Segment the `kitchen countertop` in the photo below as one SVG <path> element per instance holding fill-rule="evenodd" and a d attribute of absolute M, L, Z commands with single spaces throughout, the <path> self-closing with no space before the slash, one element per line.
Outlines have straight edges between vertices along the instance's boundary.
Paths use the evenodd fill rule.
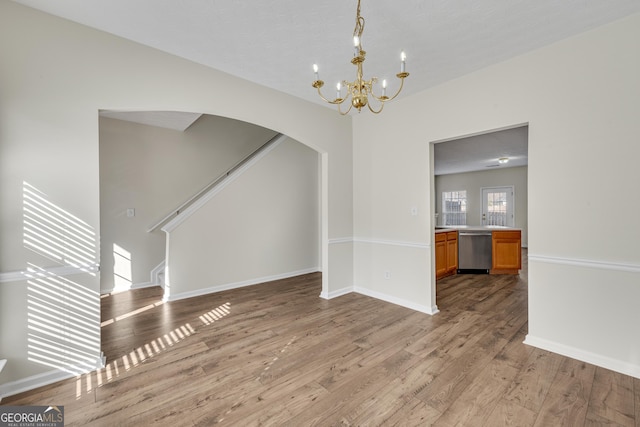
<path fill-rule="evenodd" d="M 435 233 L 439 233 L 451 231 L 492 231 L 496 230 L 513 231 L 521 231 L 521 229 L 512 227 L 502 226 L 480 226 L 462 225 L 457 226 L 435 226 Z"/>

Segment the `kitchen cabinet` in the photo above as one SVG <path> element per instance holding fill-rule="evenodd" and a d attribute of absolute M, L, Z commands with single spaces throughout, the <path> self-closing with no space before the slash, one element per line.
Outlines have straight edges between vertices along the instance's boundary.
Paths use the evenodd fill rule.
<path fill-rule="evenodd" d="M 522 267 L 521 250 L 521 230 L 515 230 L 501 231 L 495 230 L 492 233 L 492 268 L 490 271 L 491 274 L 517 274 Z"/>
<path fill-rule="evenodd" d="M 446 232 L 440 232 L 435 234 L 435 246 L 436 280 L 456 273 L 458 266 L 458 231 L 448 231 Z"/>

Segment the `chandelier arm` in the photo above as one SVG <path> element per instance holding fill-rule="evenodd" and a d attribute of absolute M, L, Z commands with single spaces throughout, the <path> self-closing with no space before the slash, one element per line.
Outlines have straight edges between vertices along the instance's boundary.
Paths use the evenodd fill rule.
<path fill-rule="evenodd" d="M 374 94 L 372 90 L 370 93 L 371 96 L 381 103 L 384 103 L 392 99 L 386 96 L 378 96 Z"/>
<path fill-rule="evenodd" d="M 401 84 L 396 93 L 391 97 L 383 101 L 384 102 L 390 101 L 396 98 L 399 94 L 402 91 L 405 77 L 408 76 L 408 73 L 403 73 L 407 75 L 406 76 L 398 77 L 401 81 Z"/>
<path fill-rule="evenodd" d="M 384 101 L 381 101 L 380 107 L 378 110 L 374 110 L 372 107 L 370 101 L 367 105 L 370 111 L 375 114 L 379 114 L 383 110 L 385 103 L 384 105 Z M 375 98 L 375 95 L 374 96 Z"/>
<path fill-rule="evenodd" d="M 353 107 L 353 106 L 350 102 L 349 107 L 345 112 L 342 112 L 340 107 L 341 103 L 339 104 L 338 105 L 338 112 L 342 115 L 348 115 L 351 110 Z"/>
<path fill-rule="evenodd" d="M 330 104 L 337 105 L 343 104 L 342 103 L 346 100 L 343 98 L 338 98 L 332 101 L 324 97 L 321 92 L 320 87 L 318 87 L 317 90 L 320 97 L 326 102 Z"/>

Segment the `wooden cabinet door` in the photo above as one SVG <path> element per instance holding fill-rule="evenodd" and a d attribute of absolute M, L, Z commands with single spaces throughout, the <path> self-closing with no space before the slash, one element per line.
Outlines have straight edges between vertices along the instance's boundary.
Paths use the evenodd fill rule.
<path fill-rule="evenodd" d="M 492 240 L 492 274 L 517 274 L 521 267 L 521 233 L 519 230 L 515 231 L 500 231 L 494 230 Z"/>
<path fill-rule="evenodd" d="M 446 233 L 447 235 L 447 272 L 452 274 L 457 271 L 458 263 L 458 235 L 457 231 Z"/>
<path fill-rule="evenodd" d="M 439 279 L 447 274 L 447 250 L 446 233 L 437 233 L 435 236 L 435 252 L 436 274 L 436 279 Z"/>

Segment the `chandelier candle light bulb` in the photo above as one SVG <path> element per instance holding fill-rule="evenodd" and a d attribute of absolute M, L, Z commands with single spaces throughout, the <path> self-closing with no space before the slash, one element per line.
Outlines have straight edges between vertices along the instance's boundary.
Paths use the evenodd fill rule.
<path fill-rule="evenodd" d="M 325 82 L 319 79 L 318 68 L 317 64 L 312 65 L 315 75 L 315 79 L 311 86 L 318 90 L 319 97 L 329 104 L 337 105 L 339 114 L 347 115 L 354 106 L 360 113 L 362 108 L 366 106 L 372 113 L 377 114 L 381 112 L 386 102 L 390 101 L 396 98 L 403 89 L 404 79 L 410 75 L 406 70 L 406 56 L 403 50 L 401 54 L 401 72 L 395 75 L 400 81 L 400 85 L 396 92 L 390 97 L 386 96 L 387 80 L 382 80 L 382 94 L 379 96 L 373 92 L 374 84 L 378 81 L 377 77 L 373 77 L 366 81 L 363 76 L 363 65 L 366 56 L 366 52 L 362 46 L 362 35 L 365 25 L 365 21 L 361 14 L 360 0 L 357 1 L 356 24 L 353 33 L 354 55 L 350 62 L 357 68 L 355 81 L 343 81 L 346 91 L 345 98 L 341 97 L 341 83 L 336 84 L 336 99 L 330 100 L 323 95 L 321 90 Z M 341 105 L 348 99 L 350 100 L 348 109 L 345 111 L 341 111 Z M 378 104 L 377 108 L 372 106 L 370 101 L 374 101 Z"/>

